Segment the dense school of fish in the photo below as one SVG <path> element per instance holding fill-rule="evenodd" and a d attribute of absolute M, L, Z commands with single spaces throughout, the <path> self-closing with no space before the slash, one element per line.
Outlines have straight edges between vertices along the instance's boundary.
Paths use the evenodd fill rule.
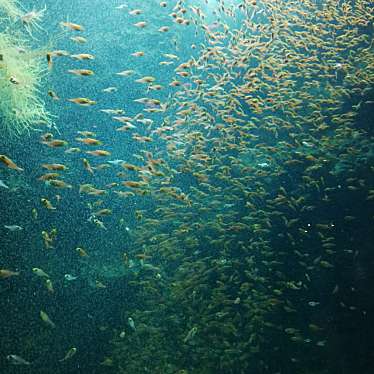
<path fill-rule="evenodd" d="M 118 86 L 104 88 L 101 94 L 115 95 L 123 79 L 144 87 L 144 96 L 133 100 L 144 108 L 135 115 L 129 117 L 123 108 L 100 108 L 100 97 L 63 97 L 59 92 L 47 91 L 51 99 L 91 108 L 112 118 L 118 141 L 123 143 L 122 132 L 136 145 L 132 160 L 117 159 L 115 148 L 98 138 L 94 128 L 78 128 L 75 140 L 64 139 L 55 131 L 44 133 L 39 141 L 51 149 L 52 161 L 41 161 L 39 181 L 52 187 L 50 196 L 41 196 L 31 214 L 35 221 L 41 208 L 56 214 L 77 191 L 86 198 L 93 230 L 106 234 L 109 229 L 105 217 L 112 215 L 111 200 L 117 199 L 134 208 L 131 214 L 138 223 L 131 233 L 133 242 L 114 265 L 127 271 L 128 283 L 140 302 L 124 306 L 125 329 L 114 331 L 112 355 L 102 360 L 101 366 L 115 367 L 118 373 L 280 373 L 282 368 L 292 364 L 295 372 L 301 372 L 310 363 L 328 355 L 330 322 L 321 318 L 321 309 L 336 307 L 354 315 L 367 313 L 350 302 L 350 292 L 335 280 L 342 271 L 337 264 L 354 262 L 361 254 L 354 240 L 359 211 L 354 207 L 365 207 L 374 201 L 372 139 L 367 129 L 354 126 L 360 111 L 372 107 L 374 103 L 368 96 L 374 83 L 374 59 L 372 33 L 373 14 L 371 1 L 260 0 L 218 1 L 212 13 L 217 20 L 208 23 L 202 7 L 179 0 L 160 2 L 160 10 L 168 20 L 163 26 L 152 29 L 149 10 L 122 5 L 115 7 L 132 15 L 134 32 L 139 39 L 148 28 L 166 37 L 174 30 L 195 34 L 196 41 L 187 59 L 179 55 L 177 41 L 174 51 L 160 51 L 162 58 L 159 66 L 169 78 L 167 85 L 159 83 L 156 77 L 135 71 L 137 59 L 146 57 L 148 51 L 129 51 L 136 62 L 126 70 L 113 72 L 118 78 Z M 61 57 L 86 62 L 86 68 L 70 68 L 67 73 L 89 80 L 95 73 L 95 56 L 89 53 L 71 54 L 63 49 L 47 52 L 46 62 L 51 73 Z M 85 45 L 85 26 L 69 22 L 60 22 L 72 42 Z M 57 227 L 39 234 L 45 249 L 51 252 L 60 239 Z M 55 291 L 51 269 L 30 268 L 52 295 Z M 44 9 L 24 17 L 24 24 L 31 35 L 45 16 Z M 9 155 L 0 155 L 0 162 L 15 173 L 24 173 L 24 167 Z M 113 170 L 113 180 L 105 185 L 92 184 L 92 178 L 106 169 Z M 339 217 L 328 212 L 342 197 L 354 200 L 357 205 L 347 204 Z M 10 267 L 0 270 L 0 278 L 22 277 L 22 272 Z M 39 317 L 46 326 L 58 330 L 52 316 L 42 309 Z M 74 181 L 74 170 L 86 170 L 87 180 L 79 185 Z M 90 248 L 76 247 L 77 258 L 92 259 Z M 73 346 L 60 361 L 76 359 L 80 352 Z M 30 365 L 26 358 L 8 355 L 10 363 Z M 95 280 L 96 288 L 107 288 L 104 277 Z M 23 230 L 21 226 L 7 225 L 9 231 Z M 74 275 L 66 274 L 65 278 L 74 282 Z M 9 188 L 5 179 L 0 187 Z"/>

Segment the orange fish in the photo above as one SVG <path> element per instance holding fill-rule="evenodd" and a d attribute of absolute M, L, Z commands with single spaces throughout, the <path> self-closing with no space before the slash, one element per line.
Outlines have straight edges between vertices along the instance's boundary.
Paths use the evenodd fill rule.
<path fill-rule="evenodd" d="M 98 156 L 109 156 L 111 153 L 109 151 L 103 150 L 96 150 L 94 151 L 87 151 L 86 153 L 91 155 Z"/>
<path fill-rule="evenodd" d="M 43 175 L 38 178 L 38 180 L 43 181 L 47 181 L 52 179 L 56 179 L 59 175 L 59 173 L 47 173 Z"/>
<path fill-rule="evenodd" d="M 92 70 L 86 69 L 71 69 L 67 72 L 77 75 L 85 76 L 89 76 L 94 75 L 94 72 Z"/>
<path fill-rule="evenodd" d="M 24 171 L 25 170 L 19 167 L 10 159 L 6 156 L 4 155 L 0 155 L 0 161 L 8 167 L 8 168 L 16 170 L 20 172 Z"/>
<path fill-rule="evenodd" d="M 53 148 L 58 147 L 62 147 L 67 145 L 68 143 L 67 141 L 58 139 L 54 139 L 56 140 L 47 141 L 43 141 L 42 144 L 44 144 L 48 146 Z"/>
<path fill-rule="evenodd" d="M 84 27 L 78 24 L 69 22 L 60 22 L 60 25 L 63 27 L 65 27 L 75 31 L 84 31 Z"/>
<path fill-rule="evenodd" d="M 65 165 L 56 163 L 54 164 L 42 164 L 41 166 L 46 169 L 49 170 L 65 170 L 68 168 Z"/>
<path fill-rule="evenodd" d="M 100 145 L 103 143 L 100 140 L 92 138 L 76 138 L 77 141 L 82 142 L 87 145 Z"/>
<path fill-rule="evenodd" d="M 70 99 L 67 99 L 67 100 L 76 104 L 84 106 L 88 106 L 96 104 L 96 101 L 91 100 L 87 98 L 74 98 Z"/>

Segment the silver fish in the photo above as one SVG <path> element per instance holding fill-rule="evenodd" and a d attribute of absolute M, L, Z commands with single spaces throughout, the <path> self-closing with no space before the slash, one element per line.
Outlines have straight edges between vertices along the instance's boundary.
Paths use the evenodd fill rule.
<path fill-rule="evenodd" d="M 16 231 L 20 231 L 24 229 L 20 226 L 16 225 L 4 225 L 5 228 L 13 232 Z"/>
<path fill-rule="evenodd" d="M 14 365 L 28 365 L 32 364 L 28 361 L 17 355 L 11 354 L 9 355 L 6 356 L 6 357 L 9 362 Z"/>
<path fill-rule="evenodd" d="M 79 277 L 74 276 L 70 274 L 65 274 L 64 277 L 67 281 L 73 281 L 77 279 Z"/>
<path fill-rule="evenodd" d="M 1 179 L 0 182 L 0 187 L 2 187 L 6 189 L 10 189 L 9 188 Z"/>

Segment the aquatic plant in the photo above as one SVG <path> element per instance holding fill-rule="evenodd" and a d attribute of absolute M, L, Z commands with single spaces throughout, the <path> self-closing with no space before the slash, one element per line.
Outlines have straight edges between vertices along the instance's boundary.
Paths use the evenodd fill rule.
<path fill-rule="evenodd" d="M 51 116 L 46 109 L 44 101 L 40 97 L 40 93 L 39 89 L 45 71 L 41 59 L 43 52 L 31 48 L 26 37 L 20 30 L 14 30 L 14 25 L 3 18 L 0 21 L 0 26 L 6 26 L 5 30 L 0 35 L 0 93 L 1 97 L 0 104 L 0 127 L 7 133 L 13 135 L 18 135 L 38 124 L 42 123 L 50 126 L 52 122 Z M 15 2 L 2 0 L 0 3 L 0 10 L 3 10 L 11 19 L 22 14 L 21 10 L 17 7 Z"/>
<path fill-rule="evenodd" d="M 7 17 L 14 21 L 22 16 L 22 11 L 18 2 L 14 0 L 0 0 L 0 14 L 2 18 L 4 13 L 6 17 Z"/>

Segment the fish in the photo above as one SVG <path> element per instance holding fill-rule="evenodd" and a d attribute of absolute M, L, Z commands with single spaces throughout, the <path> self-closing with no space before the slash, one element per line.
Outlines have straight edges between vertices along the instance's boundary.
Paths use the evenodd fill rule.
<path fill-rule="evenodd" d="M 65 274 L 64 277 L 67 281 L 73 281 L 77 279 L 79 278 L 76 276 L 74 276 L 70 274 Z"/>
<path fill-rule="evenodd" d="M 183 341 L 185 344 L 189 341 L 193 339 L 196 334 L 198 330 L 196 326 L 193 327 L 189 330 L 187 334 L 183 340 Z"/>
<path fill-rule="evenodd" d="M 63 147 L 67 145 L 68 143 L 67 141 L 58 139 L 54 139 L 54 140 L 47 141 L 43 141 L 42 144 L 44 144 L 52 148 Z"/>
<path fill-rule="evenodd" d="M 135 323 L 133 319 L 134 318 L 128 317 L 128 324 L 132 330 L 136 331 L 136 328 Z"/>
<path fill-rule="evenodd" d="M 46 169 L 49 170 L 55 170 L 55 171 L 59 170 L 61 171 L 66 170 L 69 168 L 62 164 L 58 164 L 56 163 L 54 164 L 42 164 L 41 166 Z"/>
<path fill-rule="evenodd" d="M 58 100 L 60 99 L 58 95 L 53 91 L 52 90 L 48 90 L 47 93 L 52 99 L 57 101 Z"/>
<path fill-rule="evenodd" d="M 76 354 L 77 350 L 77 348 L 75 347 L 73 347 L 69 349 L 66 354 L 64 358 L 59 360 L 59 362 L 62 362 L 70 359 Z"/>
<path fill-rule="evenodd" d="M 47 280 L 46 278 L 45 284 L 47 289 L 49 293 L 54 293 L 54 288 L 51 280 L 48 278 Z"/>
<path fill-rule="evenodd" d="M 70 148 L 66 150 L 65 149 L 65 153 L 70 154 L 80 153 L 81 151 L 82 150 L 78 147 L 72 147 Z"/>
<path fill-rule="evenodd" d="M 87 145 L 102 145 L 102 142 L 100 140 L 92 138 L 76 138 L 76 140 L 83 143 Z"/>
<path fill-rule="evenodd" d="M 119 90 L 115 87 L 111 86 L 106 88 L 101 90 L 102 92 L 109 93 L 113 93 L 118 91 Z"/>
<path fill-rule="evenodd" d="M 22 227 L 18 225 L 4 225 L 4 228 L 8 229 L 9 231 L 14 232 L 23 230 L 23 227 Z"/>
<path fill-rule="evenodd" d="M 127 77 L 132 75 L 136 72 L 133 70 L 123 70 L 123 71 L 116 73 L 116 75 L 121 75 L 119 76 Z"/>
<path fill-rule="evenodd" d="M 74 37 L 70 37 L 71 40 L 77 43 L 82 44 L 86 43 L 87 41 L 87 39 L 81 36 L 76 36 Z"/>
<path fill-rule="evenodd" d="M 31 365 L 31 362 L 28 361 L 19 356 L 14 354 L 11 354 L 6 356 L 7 360 L 13 365 Z"/>
<path fill-rule="evenodd" d="M 147 22 L 145 21 L 140 21 L 134 24 L 134 26 L 138 28 L 145 28 L 147 26 Z"/>
<path fill-rule="evenodd" d="M 112 214 L 112 210 L 107 208 L 103 208 L 105 209 L 102 209 L 94 213 L 94 216 L 107 216 Z"/>
<path fill-rule="evenodd" d="M 85 29 L 84 27 L 78 24 L 69 22 L 60 22 L 60 26 L 63 27 L 68 28 L 75 31 L 84 31 Z"/>
<path fill-rule="evenodd" d="M 50 186 L 52 186 L 58 188 L 67 188 L 71 189 L 72 187 L 72 185 L 67 183 L 62 180 L 55 179 L 51 179 L 45 182 L 45 183 Z"/>
<path fill-rule="evenodd" d="M 1 179 L 0 181 L 0 187 L 7 189 L 9 189 L 9 188 Z"/>
<path fill-rule="evenodd" d="M 135 9 L 133 10 L 132 10 L 128 12 L 129 14 L 130 15 L 135 16 L 133 15 L 138 15 L 142 13 L 142 10 L 140 9 Z"/>
<path fill-rule="evenodd" d="M 86 76 L 90 76 L 94 75 L 94 71 L 89 69 L 69 69 L 68 72 L 75 75 Z M 77 100 L 76 98 L 75 100 Z M 86 100 L 88 100 L 87 98 Z"/>
<path fill-rule="evenodd" d="M 83 53 L 79 54 L 76 54 L 70 55 L 71 58 L 77 60 L 81 61 L 82 60 L 91 60 L 95 59 L 95 56 L 91 54 Z"/>
<path fill-rule="evenodd" d="M 35 221 L 38 217 L 38 212 L 36 208 L 33 208 L 32 211 L 32 217 Z"/>
<path fill-rule="evenodd" d="M 10 158 L 5 155 L 0 154 L 0 161 L 9 168 L 20 172 L 23 172 L 24 170 L 25 169 L 21 168 L 14 163 Z"/>
<path fill-rule="evenodd" d="M 80 97 L 76 98 L 66 99 L 70 102 L 83 106 L 89 106 L 97 104 L 95 103 L 97 102 L 90 99 L 82 97 Z"/>
<path fill-rule="evenodd" d="M 17 272 L 5 269 L 0 269 L 0 279 L 4 279 L 9 278 L 14 276 L 18 276 L 20 273 L 21 272 Z"/>
<path fill-rule="evenodd" d="M 56 210 L 57 208 L 52 205 L 52 204 L 49 200 L 45 198 L 41 198 L 41 202 L 44 207 L 49 210 Z"/>
<path fill-rule="evenodd" d="M 47 248 L 45 249 L 52 249 L 54 248 L 52 244 L 53 244 L 53 239 L 54 239 L 48 232 L 43 230 L 42 232 L 41 232 L 45 247 Z"/>
<path fill-rule="evenodd" d="M 56 328 L 56 327 L 55 323 L 51 320 L 47 313 L 42 310 L 40 312 L 40 317 L 44 323 L 48 326 L 52 328 Z"/>
<path fill-rule="evenodd" d="M 86 151 L 85 153 L 95 156 L 108 156 L 112 154 L 108 151 L 104 150 L 95 150 L 93 151 Z"/>
<path fill-rule="evenodd" d="M 119 159 L 115 159 L 117 160 L 112 160 L 106 161 L 110 164 L 117 165 L 120 165 L 126 161 Z"/>
<path fill-rule="evenodd" d="M 49 52 L 46 54 L 48 69 L 51 70 L 53 65 L 52 55 L 53 54 Z"/>
<path fill-rule="evenodd" d="M 61 174 L 57 173 L 47 173 L 43 175 L 38 178 L 39 181 L 47 181 L 52 179 L 56 179 Z"/>
<path fill-rule="evenodd" d="M 32 268 L 33 273 L 40 277 L 44 277 L 49 278 L 51 277 L 41 269 L 39 268 L 34 267 L 36 268 Z"/>
<path fill-rule="evenodd" d="M 93 175 L 94 173 L 93 169 L 90 164 L 88 160 L 84 158 L 82 160 L 84 168 L 90 173 Z"/>
<path fill-rule="evenodd" d="M 81 248 L 82 247 L 79 247 L 75 248 L 75 250 L 79 255 L 81 257 L 88 257 L 88 254 L 85 249 Z"/>
<path fill-rule="evenodd" d="M 155 81 L 155 78 L 152 76 L 145 76 L 136 80 L 135 81 L 135 82 L 140 83 L 151 83 Z"/>

